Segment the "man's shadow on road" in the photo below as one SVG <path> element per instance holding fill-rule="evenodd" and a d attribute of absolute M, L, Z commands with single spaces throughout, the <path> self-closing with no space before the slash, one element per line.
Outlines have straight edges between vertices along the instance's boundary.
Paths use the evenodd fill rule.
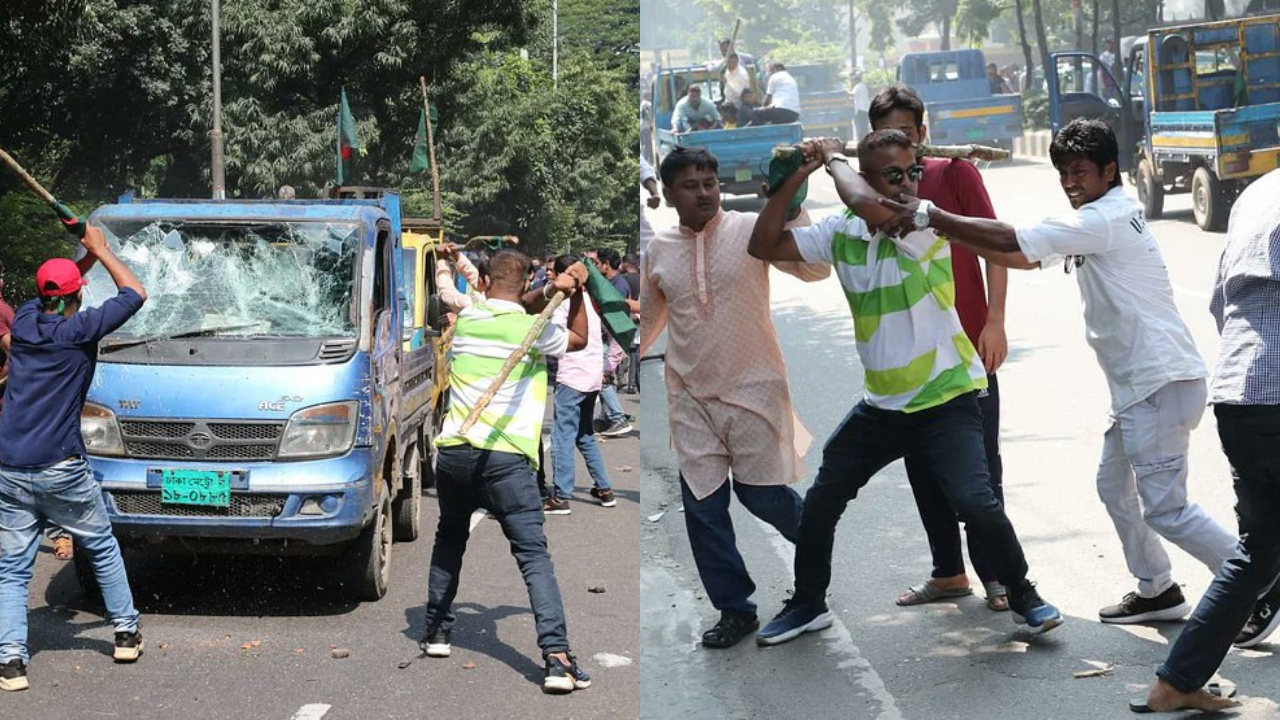
<path fill-rule="evenodd" d="M 525 677 L 531 683 L 541 685 L 543 667 L 522 652 L 502 641 L 499 637 L 497 626 L 498 621 L 518 615 L 532 615 L 530 608 L 511 606 L 486 607 L 477 603 L 455 603 L 453 609 L 457 619 L 450 640 L 453 647 L 472 651 L 489 657 L 511 668 Z M 405 609 L 406 628 L 402 631 L 404 635 L 418 642 L 425 631 L 426 604 L 417 607 Z"/>

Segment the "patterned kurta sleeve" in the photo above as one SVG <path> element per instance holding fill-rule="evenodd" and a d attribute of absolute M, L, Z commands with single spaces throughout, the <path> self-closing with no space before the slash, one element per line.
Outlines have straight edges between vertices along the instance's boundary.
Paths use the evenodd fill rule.
<path fill-rule="evenodd" d="M 665 295 L 650 272 L 652 252 L 643 255 L 641 271 L 639 346 L 638 357 L 642 358 L 666 327 L 668 314 Z"/>

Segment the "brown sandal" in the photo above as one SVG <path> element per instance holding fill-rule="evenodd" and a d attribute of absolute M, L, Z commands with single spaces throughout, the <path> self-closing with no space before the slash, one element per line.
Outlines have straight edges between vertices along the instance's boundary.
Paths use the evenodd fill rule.
<path fill-rule="evenodd" d="M 72 559 L 74 554 L 72 539 L 68 536 L 62 536 L 55 538 L 53 544 L 53 553 L 55 558 L 62 561 L 68 561 Z"/>

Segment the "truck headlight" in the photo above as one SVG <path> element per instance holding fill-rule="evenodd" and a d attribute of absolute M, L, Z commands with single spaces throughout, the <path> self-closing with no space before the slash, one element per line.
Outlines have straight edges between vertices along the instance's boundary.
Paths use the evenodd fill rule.
<path fill-rule="evenodd" d="M 310 458 L 339 455 L 348 451 L 353 444 L 358 420 L 358 402 L 350 401 L 311 407 L 297 411 L 290 418 L 281 441 L 278 458 Z"/>
<path fill-rule="evenodd" d="M 85 402 L 81 417 L 81 431 L 87 452 L 91 454 L 105 456 L 123 456 L 125 452 L 119 425 L 113 412 L 107 407 L 92 403 Z"/>

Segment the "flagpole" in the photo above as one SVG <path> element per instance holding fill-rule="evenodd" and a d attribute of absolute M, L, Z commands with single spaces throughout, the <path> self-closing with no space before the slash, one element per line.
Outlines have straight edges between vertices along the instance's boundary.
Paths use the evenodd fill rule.
<path fill-rule="evenodd" d="M 434 149 L 433 127 L 426 83 L 424 76 L 420 76 L 420 85 L 423 98 L 427 136 L 433 188 L 433 217 L 438 223 L 441 219 L 441 200 L 438 169 Z"/>
<path fill-rule="evenodd" d="M 226 198 L 224 165 L 225 161 L 221 113 L 220 30 L 220 0 L 211 0 L 212 79 L 213 127 L 209 134 L 211 142 L 211 175 L 213 200 L 222 200 Z"/>

